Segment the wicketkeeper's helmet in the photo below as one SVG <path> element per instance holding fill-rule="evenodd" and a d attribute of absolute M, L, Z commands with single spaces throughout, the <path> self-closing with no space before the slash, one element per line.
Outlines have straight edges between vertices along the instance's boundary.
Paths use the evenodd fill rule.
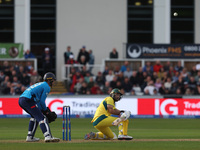
<path fill-rule="evenodd" d="M 113 89 L 110 93 L 110 98 L 111 96 L 114 100 L 115 101 L 119 101 L 122 97 L 123 95 L 118 88 Z M 120 94 L 121 95 L 117 100 L 115 96 L 117 94 Z"/>
<path fill-rule="evenodd" d="M 45 74 L 43 78 L 43 80 L 47 82 L 50 81 L 50 85 L 52 88 L 52 84 L 55 79 L 56 81 L 56 78 L 54 74 L 50 72 L 49 72 Z"/>

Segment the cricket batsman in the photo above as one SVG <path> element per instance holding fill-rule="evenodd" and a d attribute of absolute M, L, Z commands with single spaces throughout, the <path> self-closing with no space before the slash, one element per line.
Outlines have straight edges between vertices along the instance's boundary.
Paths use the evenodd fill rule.
<path fill-rule="evenodd" d="M 129 140 L 133 139 L 132 137 L 127 135 L 128 126 L 129 122 L 127 119 L 129 118 L 131 113 L 130 111 L 118 110 L 115 106 L 115 102 L 117 102 L 121 99 L 123 94 L 121 93 L 119 89 L 116 88 L 111 91 L 110 96 L 105 98 L 100 104 L 97 109 L 93 118 L 91 122 L 93 125 L 99 132 L 96 133 L 92 132 L 89 133 L 85 135 L 84 139 L 86 140 L 93 139 L 108 139 Z M 118 138 L 116 135 L 110 128 L 112 126 L 118 126 L 119 131 Z M 120 115 L 120 117 L 119 118 L 111 116 L 112 115 Z"/>

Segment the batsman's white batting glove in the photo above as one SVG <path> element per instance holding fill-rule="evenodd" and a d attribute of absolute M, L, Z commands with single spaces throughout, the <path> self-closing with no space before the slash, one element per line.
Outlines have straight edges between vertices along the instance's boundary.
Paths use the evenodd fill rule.
<path fill-rule="evenodd" d="M 120 119 L 121 117 L 122 121 L 124 121 L 128 119 L 130 117 L 131 113 L 130 111 L 125 111 L 125 112 L 121 114 Z"/>

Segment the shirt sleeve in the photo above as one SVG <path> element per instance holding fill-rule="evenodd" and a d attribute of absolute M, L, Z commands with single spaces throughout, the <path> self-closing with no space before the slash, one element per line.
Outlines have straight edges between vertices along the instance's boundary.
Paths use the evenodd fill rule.
<path fill-rule="evenodd" d="M 116 110 L 113 98 L 109 97 L 108 97 L 107 101 L 107 105 L 112 105 L 114 110 L 115 108 Z"/>

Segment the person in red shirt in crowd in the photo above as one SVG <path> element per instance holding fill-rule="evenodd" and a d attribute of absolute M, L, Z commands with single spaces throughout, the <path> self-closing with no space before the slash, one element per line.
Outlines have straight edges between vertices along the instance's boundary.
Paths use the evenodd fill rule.
<path fill-rule="evenodd" d="M 68 61 L 67 59 L 67 64 L 77 64 L 79 63 L 75 60 L 74 59 L 74 55 L 72 53 L 69 57 Z"/>
<path fill-rule="evenodd" d="M 91 89 L 91 94 L 103 94 L 103 93 L 97 83 L 95 82 L 93 87 Z"/>
<path fill-rule="evenodd" d="M 70 88 L 70 92 L 74 93 L 75 91 L 74 92 L 74 87 L 77 83 L 79 80 L 79 78 L 83 78 L 84 79 L 83 75 L 81 74 L 79 70 L 77 71 L 76 72 L 72 77 L 72 82 Z"/>
<path fill-rule="evenodd" d="M 160 62 L 161 61 L 156 61 L 156 63 L 153 67 L 154 72 L 158 72 L 157 73 L 161 70 L 159 69 L 163 67 Z"/>

